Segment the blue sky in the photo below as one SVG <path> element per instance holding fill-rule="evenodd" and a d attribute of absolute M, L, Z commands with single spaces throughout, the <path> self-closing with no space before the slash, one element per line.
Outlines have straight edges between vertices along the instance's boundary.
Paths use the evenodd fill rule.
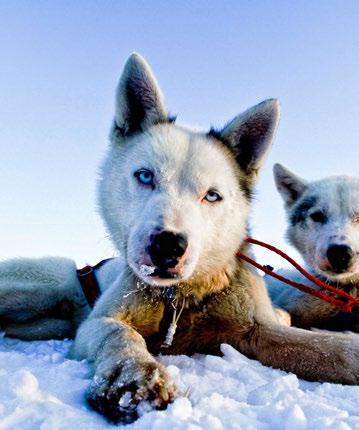
<path fill-rule="evenodd" d="M 143 54 L 151 65 L 164 92 L 169 110 L 181 121 L 203 127 L 220 126 L 244 109 L 268 97 L 279 97 L 282 107 L 282 117 L 276 140 L 260 180 L 252 219 L 253 235 L 289 250 L 284 239 L 285 224 L 281 201 L 274 188 L 271 171 L 274 162 L 279 161 L 305 177 L 314 179 L 337 173 L 358 174 L 359 96 L 359 1 L 172 1 L 16 1 L 0 2 L 0 50 L 2 58 L 0 72 L 0 143 L 1 153 L 0 176 L 0 259 L 17 256 L 66 255 L 76 259 L 79 265 L 113 255 L 113 250 L 96 210 L 95 190 L 98 167 L 104 153 L 113 112 L 114 90 L 125 59 L 133 50 Z M 260 261 L 278 264 L 275 258 L 258 251 Z"/>

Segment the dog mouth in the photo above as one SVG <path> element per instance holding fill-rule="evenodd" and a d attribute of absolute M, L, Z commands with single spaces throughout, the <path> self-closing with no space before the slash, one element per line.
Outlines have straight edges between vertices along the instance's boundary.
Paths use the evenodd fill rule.
<path fill-rule="evenodd" d="M 329 279 L 338 280 L 344 279 L 351 278 L 354 276 L 359 276 L 359 274 L 358 270 L 355 270 L 355 267 L 347 268 L 341 268 L 343 269 L 338 268 L 334 270 L 333 268 L 323 267 L 318 267 L 318 272 L 320 273 Z"/>
<path fill-rule="evenodd" d="M 178 281 L 183 279 L 182 267 L 175 268 L 171 268 L 164 266 L 158 266 L 143 264 L 137 265 L 131 265 L 134 270 L 141 279 L 148 284 L 162 286 L 167 286 L 172 284 Z"/>
<path fill-rule="evenodd" d="M 349 272 L 345 270 L 338 270 L 334 271 L 330 270 L 320 270 L 326 277 L 336 279 L 343 278 L 347 277 L 351 275 L 351 272 Z"/>
<path fill-rule="evenodd" d="M 170 269 L 158 267 L 154 268 L 156 269 L 149 275 L 153 278 L 168 279 L 176 279 L 180 277 L 180 276 L 179 272 L 174 271 Z"/>
<path fill-rule="evenodd" d="M 359 276 L 359 263 L 358 252 L 355 252 L 352 248 L 345 244 L 332 244 L 327 249 L 324 255 L 317 259 L 317 271 L 328 278 L 336 281 L 345 280 Z"/>

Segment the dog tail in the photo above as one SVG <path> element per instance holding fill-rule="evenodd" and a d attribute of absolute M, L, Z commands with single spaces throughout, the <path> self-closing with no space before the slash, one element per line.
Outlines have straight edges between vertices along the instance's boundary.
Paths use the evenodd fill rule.
<path fill-rule="evenodd" d="M 78 279 L 75 263 L 70 259 L 58 257 L 46 257 L 37 259 L 31 258 L 18 258 L 0 262 L 0 310 L 1 328 L 7 335 L 27 340 L 73 337 L 76 328 L 88 314 L 90 310 Z"/>

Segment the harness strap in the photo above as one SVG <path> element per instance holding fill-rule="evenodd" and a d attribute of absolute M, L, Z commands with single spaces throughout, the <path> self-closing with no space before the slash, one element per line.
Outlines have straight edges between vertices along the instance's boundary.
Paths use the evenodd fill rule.
<path fill-rule="evenodd" d="M 268 275 L 277 279 L 289 285 L 314 296 L 335 306 L 345 313 L 351 312 L 357 316 L 359 312 L 359 298 L 353 296 L 318 279 L 312 275 L 281 250 L 267 243 L 248 237 L 245 242 L 264 247 L 276 253 L 286 260 L 298 270 L 302 275 L 322 289 L 327 290 L 337 295 L 337 297 L 324 293 L 324 292 L 308 286 L 291 280 L 274 272 L 267 267 L 260 264 L 251 258 L 239 251 L 237 253 L 237 257 L 246 261 Z"/>
<path fill-rule="evenodd" d="M 82 268 L 77 270 L 77 275 L 83 291 L 87 301 L 90 307 L 93 308 L 96 302 L 101 295 L 101 291 L 96 277 L 95 272 L 98 269 L 107 262 L 111 260 L 111 258 L 107 259 L 104 259 L 94 266 L 87 265 Z"/>

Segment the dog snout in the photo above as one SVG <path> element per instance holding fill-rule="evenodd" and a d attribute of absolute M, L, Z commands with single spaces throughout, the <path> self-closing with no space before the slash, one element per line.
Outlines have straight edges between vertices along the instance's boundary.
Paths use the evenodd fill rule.
<path fill-rule="evenodd" d="M 354 254 L 352 249 L 348 246 L 343 244 L 339 245 L 337 244 L 333 244 L 328 247 L 327 252 L 327 258 L 331 267 L 334 272 L 341 273 L 346 271 L 349 267 L 351 263 Z"/>
<path fill-rule="evenodd" d="M 188 246 L 188 242 L 186 237 L 184 234 L 171 232 L 172 231 L 163 231 L 159 233 L 151 235 L 150 240 L 150 244 L 148 248 L 148 252 L 153 264 L 159 267 L 171 268 L 175 267 L 178 263 L 180 259 L 184 254 Z"/>

